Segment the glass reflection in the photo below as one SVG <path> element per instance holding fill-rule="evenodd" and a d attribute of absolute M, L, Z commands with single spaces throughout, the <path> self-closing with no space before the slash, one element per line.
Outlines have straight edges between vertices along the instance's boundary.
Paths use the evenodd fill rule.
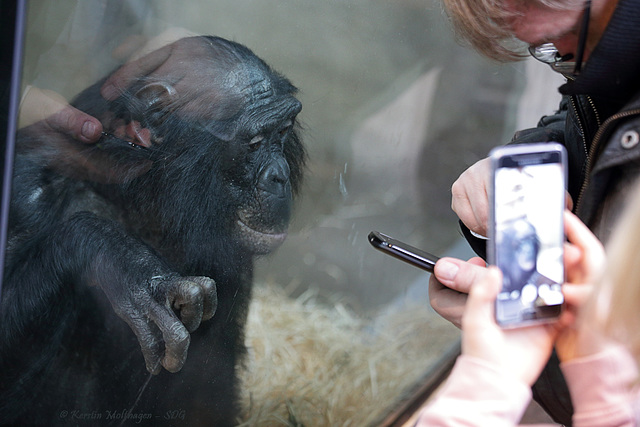
<path fill-rule="evenodd" d="M 211 34 L 246 45 L 298 87 L 303 110 L 297 118 L 309 153 L 305 174 L 293 211 L 282 210 L 274 217 L 291 220 L 286 241 L 260 241 L 265 253 L 282 242 L 277 251 L 258 259 L 250 305 L 243 307 L 219 305 L 230 293 L 250 291 L 223 287 L 230 273 L 223 269 L 212 272 L 219 304 L 215 315 L 239 309 L 245 314 L 228 318 L 241 322 L 246 313 L 246 358 L 237 366 L 240 415 L 231 424 L 282 425 L 282 420 L 309 425 L 378 423 L 402 401 L 457 341 L 459 331 L 430 310 L 427 295 L 427 275 L 373 250 L 366 241 L 369 230 L 379 230 L 438 255 L 471 256 L 470 251 L 460 239 L 455 216 L 450 210 L 450 183 L 470 164 L 510 138 L 513 129 L 535 125 L 536 107 L 548 112 L 556 103 L 553 99 L 519 106 L 519 95 L 526 91 L 540 92 L 540 84 L 527 77 L 544 74 L 529 70 L 530 65 L 501 67 L 456 46 L 436 1 L 390 2 L 355 0 L 340 3 L 290 0 L 192 2 L 189 7 L 169 1 L 31 2 L 24 73 L 25 93 L 22 106 L 21 127 L 25 128 L 51 121 L 50 111 L 65 111 L 69 100 L 110 72 L 188 35 Z M 86 297 L 102 301 L 99 310 L 82 314 L 66 336 L 73 345 L 47 347 L 37 353 L 51 374 L 51 387 L 65 380 L 76 386 L 66 399 L 64 389 L 55 393 L 69 404 L 46 407 L 46 400 L 26 405 L 25 411 L 63 425 L 74 415 L 76 424 L 94 417 L 119 423 L 124 420 L 193 426 L 196 414 L 233 412 L 232 393 L 222 396 L 211 392 L 221 378 L 208 378 L 220 353 L 229 349 L 229 341 L 214 345 L 199 338 L 212 322 L 205 320 L 190 335 L 190 348 L 180 373 L 147 374 L 139 341 L 119 316 L 106 326 L 116 333 L 100 345 L 88 347 L 96 327 L 104 327 L 104 314 L 114 310 L 99 288 L 89 286 L 76 295 L 69 290 L 55 296 L 57 314 L 68 315 L 69 307 Z M 211 131 L 226 140 L 239 135 L 233 123 L 245 99 L 212 97 L 202 86 L 218 75 L 199 75 L 192 65 L 198 49 L 191 46 L 181 62 L 187 72 L 175 79 L 195 88 L 179 117 L 190 124 L 179 131 L 184 138 L 198 138 Z M 146 155 L 151 147 L 166 148 L 147 127 L 114 116 L 91 129 L 80 127 L 70 134 L 74 144 L 87 150 L 124 140 L 124 157 Z M 176 175 L 151 180 L 146 159 L 133 165 L 107 157 L 90 180 L 103 188 L 126 184 L 152 188 L 182 180 L 186 187 L 201 191 L 207 185 Z M 65 371 L 46 361 L 61 352 L 79 365 L 92 366 L 76 356 L 86 351 L 106 353 L 114 345 L 127 354 L 126 360 L 109 360 L 109 365 L 83 377 L 65 377 Z M 45 142 L 22 146 L 47 159 L 68 174 L 83 163 L 72 150 L 42 153 L 58 140 L 49 130 Z M 219 237 L 201 232 L 176 234 L 155 242 L 172 265 L 186 255 L 175 249 L 177 241 L 188 240 L 201 249 Z M 85 390 L 101 378 L 127 385 L 116 403 L 87 399 Z M 17 348 L 44 348 L 58 329 L 50 324 L 43 331 L 35 327 L 16 344 Z M 261 240 L 257 236 L 225 246 L 225 258 L 245 262 L 249 255 L 238 249 Z M 152 104 L 173 97 L 170 85 L 140 92 Z M 107 262 L 99 256 L 101 274 L 116 281 L 113 271 L 131 272 L 122 262 Z M 270 122 L 274 135 L 286 136 L 296 110 L 292 105 L 285 120 Z M 264 129 L 256 125 L 242 135 L 247 144 L 265 144 Z M 193 116 L 186 105 L 208 106 L 216 125 Z M 244 195 L 242 171 L 227 167 L 228 181 L 241 186 L 233 194 Z M 140 210 L 143 202 L 109 190 L 105 195 Z M 158 224 L 143 224 L 151 215 L 145 210 L 132 216 L 134 230 Z M 146 400 L 156 392 L 169 402 L 158 407 Z M 203 203 L 193 210 L 206 212 L 212 205 Z M 162 115 L 155 117 L 156 124 L 169 126 Z M 283 173 L 284 166 L 276 161 L 272 171 Z M 252 212 L 245 212 L 244 220 L 257 220 Z M 195 249 L 191 259 L 208 255 Z M 228 368 L 237 364 L 232 357 L 224 362 Z M 234 156 L 219 161 L 229 167 Z M 36 184 L 28 194 L 38 199 Z M 207 151 L 198 158 L 212 157 Z"/>

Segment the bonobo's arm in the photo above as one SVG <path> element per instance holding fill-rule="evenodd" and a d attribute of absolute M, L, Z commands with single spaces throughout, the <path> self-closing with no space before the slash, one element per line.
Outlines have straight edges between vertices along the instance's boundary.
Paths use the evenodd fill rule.
<path fill-rule="evenodd" d="M 148 370 L 154 374 L 160 371 L 159 361 L 169 372 L 178 372 L 185 362 L 190 339 L 189 333 L 198 328 L 202 320 L 208 320 L 214 315 L 217 304 L 215 281 L 205 277 L 181 277 L 171 271 L 146 245 L 125 233 L 117 223 L 99 218 L 90 213 L 82 212 L 73 216 L 66 224 L 67 237 L 61 240 L 70 259 L 76 259 L 86 266 L 83 276 L 75 279 L 102 288 L 117 315 L 127 322 L 139 340 Z M 180 313 L 179 319 L 173 311 Z"/>
<path fill-rule="evenodd" d="M 16 262 L 17 267 L 11 274 L 13 283 L 3 302 L 3 319 L 25 319 L 37 317 L 51 310 L 50 304 L 59 292 L 74 291 L 65 287 L 97 286 L 104 292 L 116 314 L 130 326 L 139 341 L 148 371 L 156 374 L 160 372 L 161 366 L 171 372 L 178 372 L 185 362 L 190 341 L 189 333 L 197 329 L 202 321 L 210 319 L 214 315 L 217 305 L 216 283 L 207 277 L 181 277 L 172 271 L 142 242 L 126 233 L 118 223 L 87 212 L 80 212 L 72 215 L 60 225 L 51 228 L 45 240 L 21 263 Z M 14 339 L 21 334 L 19 325 L 14 325 Z M 38 289 L 31 295 L 25 295 L 29 289 Z M 4 336 L 3 341 L 13 337 Z"/>

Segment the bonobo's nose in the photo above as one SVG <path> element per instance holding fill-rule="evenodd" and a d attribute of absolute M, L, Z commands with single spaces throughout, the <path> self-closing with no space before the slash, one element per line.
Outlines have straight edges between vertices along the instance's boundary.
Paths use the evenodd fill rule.
<path fill-rule="evenodd" d="M 289 197 L 291 191 L 289 179 L 290 175 L 290 169 L 288 164 L 284 158 L 280 158 L 272 161 L 261 171 L 257 187 L 261 190 L 270 193 L 279 197 Z"/>

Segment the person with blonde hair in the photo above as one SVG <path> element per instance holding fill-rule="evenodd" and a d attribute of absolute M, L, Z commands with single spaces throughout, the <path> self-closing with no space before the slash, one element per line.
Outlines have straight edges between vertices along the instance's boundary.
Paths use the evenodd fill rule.
<path fill-rule="evenodd" d="M 486 56 L 501 61 L 512 61 L 531 55 L 564 75 L 567 82 L 558 88 L 563 96 L 558 112 L 542 118 L 536 128 L 518 131 L 510 143 L 547 142 L 555 141 L 564 145 L 568 153 L 568 200 L 574 211 L 602 242 L 606 241 L 626 201 L 629 189 L 640 173 L 640 30 L 640 0 L 441 0 L 459 38 Z M 452 185 L 452 207 L 460 220 L 463 233 L 475 251 L 484 258 L 488 213 L 487 184 L 489 180 L 489 161 L 485 158 L 467 168 Z M 468 264 L 446 260 L 439 263 L 429 281 L 429 296 L 431 305 L 437 313 L 459 327 L 466 299 L 475 275 Z M 558 423 L 570 425 L 573 408 L 557 359 L 554 355 L 534 387 L 534 398 Z M 474 259 L 471 264 L 482 265 L 482 260 Z"/>
<path fill-rule="evenodd" d="M 640 186 L 637 193 L 616 231 L 607 249 L 609 260 L 605 268 L 605 256 L 601 243 L 576 216 L 567 211 L 565 218 L 565 227 L 570 244 L 566 246 L 565 261 L 568 281 L 563 286 L 567 307 L 559 320 L 553 323 L 528 326 L 516 329 L 500 329 L 493 317 L 494 302 L 501 286 L 501 272 L 495 267 L 469 266 L 477 272 L 462 319 L 462 352 L 449 378 L 437 396 L 422 412 L 416 426 L 513 426 L 520 420 L 531 398 L 531 386 L 543 368 L 555 345 L 569 388 L 575 411 L 572 420 L 574 426 L 630 426 L 640 424 L 640 390 L 637 385 L 640 360 L 640 310 Z"/>

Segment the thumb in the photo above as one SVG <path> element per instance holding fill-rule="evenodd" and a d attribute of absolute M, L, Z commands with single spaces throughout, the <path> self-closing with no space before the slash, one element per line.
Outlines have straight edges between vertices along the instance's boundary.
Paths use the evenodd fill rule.
<path fill-rule="evenodd" d="M 502 274 L 497 267 L 492 266 L 485 270 L 485 274 L 471 288 L 462 323 L 463 329 L 467 326 L 471 328 L 494 321 L 493 313 L 495 300 L 502 286 Z"/>
<path fill-rule="evenodd" d="M 102 131 L 102 124 L 95 118 L 69 105 L 67 105 L 56 113 L 46 119 L 47 123 L 55 130 L 71 136 L 75 139 L 79 141 L 88 143 L 95 142 L 99 139 Z"/>

